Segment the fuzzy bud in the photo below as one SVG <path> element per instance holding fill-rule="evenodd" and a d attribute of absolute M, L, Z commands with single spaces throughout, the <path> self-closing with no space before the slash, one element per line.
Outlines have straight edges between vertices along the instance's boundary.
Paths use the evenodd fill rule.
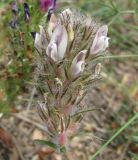
<path fill-rule="evenodd" d="M 72 15 L 72 11 L 68 8 L 66 9 L 61 13 L 61 17 L 65 18 L 73 16 Z"/>
<path fill-rule="evenodd" d="M 98 63 L 96 66 L 95 71 L 95 75 L 99 75 L 101 71 L 102 66 L 101 63 Z"/>
<path fill-rule="evenodd" d="M 41 26 L 39 26 L 40 30 L 40 33 L 36 33 L 35 36 L 35 40 L 34 44 L 36 49 L 41 53 L 43 48 L 45 51 L 46 49 L 48 44 L 46 34 L 44 28 Z"/>
<path fill-rule="evenodd" d="M 51 38 L 53 32 L 57 25 L 57 19 L 55 15 L 53 14 L 52 14 L 49 22 L 48 29 L 48 33 Z"/>
<path fill-rule="evenodd" d="M 68 140 L 66 131 L 63 131 L 59 136 L 59 144 L 65 146 L 67 145 L 67 140 L 68 142 L 67 138 Z"/>
<path fill-rule="evenodd" d="M 54 0 L 40 0 L 40 3 L 42 11 L 46 12 L 52 4 L 52 1 Z"/>
<path fill-rule="evenodd" d="M 27 23 L 30 19 L 30 9 L 28 4 L 26 3 L 24 3 L 24 8 L 25 20 Z"/>
<path fill-rule="evenodd" d="M 68 24 L 69 21 L 72 26 L 73 22 L 73 15 L 72 11 L 68 8 L 69 9 L 65 9 L 60 15 L 61 20 L 66 23 Z"/>

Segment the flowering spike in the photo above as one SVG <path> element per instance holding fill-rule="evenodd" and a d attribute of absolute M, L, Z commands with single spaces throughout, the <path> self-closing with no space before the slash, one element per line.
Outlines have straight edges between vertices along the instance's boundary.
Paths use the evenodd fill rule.
<path fill-rule="evenodd" d="M 92 54 L 97 54 L 97 53 L 105 51 L 105 49 L 109 46 L 109 42 L 108 42 L 110 38 L 108 37 L 107 36 L 108 29 L 107 25 L 103 25 L 105 26 L 100 27 L 97 32 L 92 45 L 90 52 Z"/>
<path fill-rule="evenodd" d="M 87 52 L 90 51 L 91 54 L 96 54 L 105 50 L 108 45 L 108 36 L 107 38 L 108 27 L 105 25 L 99 28 L 99 24 L 98 24 L 89 17 L 83 15 L 79 12 L 75 12 L 74 10 L 66 9 L 56 18 L 54 14 L 51 15 L 51 19 L 48 23 L 46 30 L 40 25 L 40 33 L 36 33 L 35 40 L 35 46 L 40 53 L 46 52 L 48 57 L 46 59 L 44 54 L 39 54 L 40 58 L 43 59 L 40 64 L 37 62 L 38 66 L 41 70 L 38 76 L 37 87 L 40 91 L 41 95 L 39 101 L 42 97 L 41 103 L 42 102 L 46 105 L 42 106 L 39 106 L 39 113 L 47 128 L 50 141 L 55 143 L 57 147 L 57 151 L 63 151 L 67 147 L 68 149 L 68 138 L 69 138 L 78 131 L 79 127 L 80 120 L 82 120 L 84 112 L 87 112 L 87 107 L 85 111 L 85 103 L 82 101 L 89 90 L 91 84 L 100 78 L 101 64 L 96 61 L 93 62 L 93 58 L 88 56 Z M 92 46 L 90 45 L 92 37 L 95 37 Z M 86 63 L 86 68 L 84 71 L 85 65 Z M 98 57 L 97 55 L 94 59 Z"/>

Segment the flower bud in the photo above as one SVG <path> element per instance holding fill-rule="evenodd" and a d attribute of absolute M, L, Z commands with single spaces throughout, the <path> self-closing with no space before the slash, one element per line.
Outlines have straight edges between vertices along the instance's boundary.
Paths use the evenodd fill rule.
<path fill-rule="evenodd" d="M 68 8 L 69 9 L 65 9 L 60 15 L 61 20 L 66 23 L 68 24 L 69 21 L 72 26 L 73 22 L 73 17 L 72 17 L 73 15 L 72 11 Z"/>
<path fill-rule="evenodd" d="M 42 11 L 46 12 L 52 4 L 53 0 L 40 0 L 40 3 Z"/>
<path fill-rule="evenodd" d="M 72 11 L 68 8 L 66 9 L 61 13 L 61 17 L 64 17 L 62 18 L 67 17 L 71 17 L 72 15 Z"/>
<path fill-rule="evenodd" d="M 75 135 L 78 131 L 80 127 L 80 123 L 75 123 L 74 122 L 70 123 L 70 124 L 67 131 L 68 135 L 72 135 L 71 136 Z"/>
<path fill-rule="evenodd" d="M 98 74 L 99 76 L 101 71 L 102 65 L 101 63 L 98 63 L 95 68 L 95 73 L 96 77 Z"/>
<path fill-rule="evenodd" d="M 87 51 L 88 50 L 84 50 L 80 52 L 74 59 L 71 66 L 71 73 L 73 77 L 74 78 L 75 78 L 80 75 L 80 72 L 81 74 L 84 70 L 85 64 L 85 59 Z"/>
<path fill-rule="evenodd" d="M 110 38 L 108 37 L 107 36 L 108 29 L 107 25 L 103 25 L 105 26 L 101 26 L 98 30 L 94 39 L 92 46 L 90 50 L 90 54 L 97 54 L 97 53 L 105 51 L 108 46 L 109 46 L 109 42 L 108 42 Z"/>
<path fill-rule="evenodd" d="M 30 12 L 29 5 L 26 3 L 24 3 L 24 7 L 25 19 L 26 22 L 30 20 Z"/>
<path fill-rule="evenodd" d="M 17 17 L 15 17 L 9 24 L 12 29 L 16 29 L 19 25 L 19 21 Z"/>
<path fill-rule="evenodd" d="M 68 37 L 67 32 L 64 26 L 59 24 L 55 29 L 52 35 L 51 40 L 48 46 L 47 51 L 47 55 L 51 57 L 54 61 L 60 61 L 64 58 L 66 51 L 68 41 Z M 54 51 L 51 50 L 54 49 Z"/>
<path fill-rule="evenodd" d="M 64 146 L 67 145 L 67 135 L 66 131 L 63 131 L 59 136 L 59 144 Z"/>

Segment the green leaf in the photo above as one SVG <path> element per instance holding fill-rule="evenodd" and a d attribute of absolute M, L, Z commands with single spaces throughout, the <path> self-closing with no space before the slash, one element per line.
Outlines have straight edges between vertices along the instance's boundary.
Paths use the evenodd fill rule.
<path fill-rule="evenodd" d="M 130 155 L 132 160 L 138 160 L 138 154 L 134 154 L 136 153 L 129 152 Z"/>
<path fill-rule="evenodd" d="M 36 142 L 42 145 L 46 145 L 55 149 L 57 149 L 57 145 L 50 141 L 42 140 L 33 140 Z"/>
<path fill-rule="evenodd" d="M 63 154 L 64 153 L 66 152 L 66 147 L 65 146 L 61 146 L 60 150 Z"/>
<path fill-rule="evenodd" d="M 10 113 L 11 111 L 11 109 L 7 102 L 3 101 L 0 101 L 0 113 Z"/>
<path fill-rule="evenodd" d="M 138 136 L 133 136 L 132 139 L 135 143 L 138 143 Z"/>

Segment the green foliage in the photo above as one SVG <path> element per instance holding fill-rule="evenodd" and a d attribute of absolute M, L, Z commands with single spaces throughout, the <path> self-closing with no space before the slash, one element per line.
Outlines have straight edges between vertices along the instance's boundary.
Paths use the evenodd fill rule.
<path fill-rule="evenodd" d="M 138 113 L 134 114 L 136 115 L 133 115 L 132 119 L 131 117 L 130 120 L 123 125 L 115 134 L 113 134 L 111 138 L 103 145 L 101 147 L 90 159 L 93 160 L 97 159 L 96 158 L 108 145 L 118 136 L 127 128 L 135 121 L 138 120 Z"/>
<path fill-rule="evenodd" d="M 6 102 L 4 102 L 0 103 L 0 107 L 7 109 L 5 110 L 10 110 L 10 107 L 15 105 L 13 104 L 18 103 L 17 96 L 23 94 L 26 87 L 26 81 L 30 81 L 33 75 L 32 75 L 34 59 L 34 41 L 32 35 L 31 37 L 31 32 L 39 30 L 38 29 L 38 25 L 43 17 L 44 14 L 40 12 L 39 4 L 36 0 L 35 4 L 34 1 L 31 0 L 27 2 L 29 3 L 31 17 L 29 22 L 25 22 L 24 13 L 24 9 L 23 4 L 18 4 L 19 12 L 17 16 L 18 16 L 19 24 L 17 28 L 13 29 L 9 25 L 12 20 L 13 20 L 14 16 L 11 10 L 11 6 L 10 5 L 12 1 L 4 1 L 0 2 L 0 8 L 6 9 L 5 10 L 3 15 L 1 18 L 3 23 L 0 26 L 1 30 L 3 30 L 2 34 L 0 36 L 0 40 L 3 41 L 3 42 L 0 47 L 1 48 L 0 55 L 2 65 L 7 69 L 3 71 L 0 75 L 0 76 L 3 80 L 3 91 L 6 95 Z M 7 60 L 5 62 L 5 58 L 6 56 Z M 10 8 L 7 10 L 6 8 Z"/>
<path fill-rule="evenodd" d="M 42 140 L 35 140 L 35 142 L 41 145 L 45 145 L 50 147 L 54 149 L 57 149 L 57 145 L 50 141 Z"/>
<path fill-rule="evenodd" d="M 61 147 L 58 146 L 54 143 L 50 141 L 42 140 L 35 140 L 35 142 L 41 145 L 48 146 L 56 150 L 60 150 L 60 152 L 65 153 L 66 151 L 66 147 L 64 146 L 59 146 Z M 59 148 L 58 149 L 58 147 L 59 147 Z"/>

